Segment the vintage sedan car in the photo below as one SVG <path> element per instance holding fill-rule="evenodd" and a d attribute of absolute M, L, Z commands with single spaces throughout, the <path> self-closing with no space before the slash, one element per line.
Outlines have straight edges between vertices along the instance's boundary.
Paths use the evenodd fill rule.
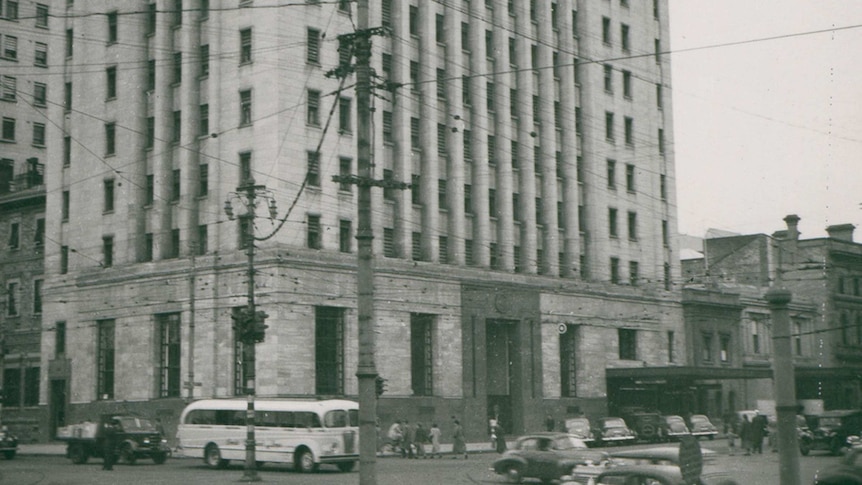
<path fill-rule="evenodd" d="M 812 431 L 813 435 L 810 444 L 810 450 L 827 450 L 836 455 L 840 454 L 847 446 L 847 441 L 850 436 L 862 436 L 862 410 L 834 410 L 823 412 L 812 420 L 817 423 Z"/>
<path fill-rule="evenodd" d="M 10 460 L 14 458 L 18 449 L 18 438 L 10 432 L 6 426 L 2 426 L 0 429 L 0 453 L 2 453 L 6 459 Z"/>
<path fill-rule="evenodd" d="M 682 436 L 686 436 L 692 434 L 682 417 L 677 415 L 662 416 L 664 424 L 662 431 L 663 438 L 667 441 L 678 441 Z"/>
<path fill-rule="evenodd" d="M 621 444 L 634 442 L 637 438 L 636 434 L 628 427 L 624 419 L 617 417 L 603 417 L 598 420 L 593 431 L 598 444 Z"/>
<path fill-rule="evenodd" d="M 608 454 L 588 449 L 583 441 L 570 434 L 550 432 L 525 435 L 518 438 L 512 448 L 507 451 L 493 463 L 493 472 L 503 475 L 512 483 L 520 483 L 523 478 L 536 478 L 546 482 L 568 475 L 577 477 L 586 475 L 580 471 L 581 467 L 587 470 L 586 476 L 596 476 L 598 467 L 603 468 L 608 461 Z"/>
<path fill-rule="evenodd" d="M 706 415 L 696 414 L 689 417 L 689 428 L 692 436 L 699 437 L 705 436 L 712 441 L 718 433 L 718 428 L 714 426 Z"/>
<path fill-rule="evenodd" d="M 595 442 L 595 438 L 591 428 L 590 422 L 587 418 L 581 417 L 576 418 L 570 418 L 565 420 L 565 429 L 567 433 L 580 439 L 590 446 Z"/>
<path fill-rule="evenodd" d="M 837 465 L 834 465 L 818 472 L 815 476 L 814 481 L 814 485 L 862 485 L 862 448 L 854 447 L 849 450 Z"/>
<path fill-rule="evenodd" d="M 662 432 L 664 423 L 661 414 L 657 412 L 643 411 L 636 411 L 625 414 L 624 418 L 629 427 L 635 434 L 639 440 L 650 442 L 658 442 L 663 440 Z"/>

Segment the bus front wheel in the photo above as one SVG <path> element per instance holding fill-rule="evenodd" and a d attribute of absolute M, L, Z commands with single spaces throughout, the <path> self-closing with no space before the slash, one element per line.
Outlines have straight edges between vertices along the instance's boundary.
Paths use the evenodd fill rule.
<path fill-rule="evenodd" d="M 218 446 L 214 444 L 209 444 L 205 449 L 204 456 L 204 460 L 207 465 L 212 468 L 222 469 L 226 468 L 228 464 L 228 460 L 222 459 Z"/>
<path fill-rule="evenodd" d="M 298 470 L 303 473 L 310 473 L 316 470 L 318 465 L 314 462 L 314 458 L 312 452 L 307 449 L 302 449 L 298 454 L 295 460 L 295 465 Z"/>

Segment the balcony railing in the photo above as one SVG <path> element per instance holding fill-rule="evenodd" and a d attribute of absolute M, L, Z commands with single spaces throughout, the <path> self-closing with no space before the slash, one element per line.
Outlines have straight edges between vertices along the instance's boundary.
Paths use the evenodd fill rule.
<path fill-rule="evenodd" d="M 36 163 L 28 163 L 25 172 L 16 174 L 13 176 L 4 176 L 0 172 L 0 195 L 11 194 L 9 193 L 19 192 L 44 185 L 44 164 Z"/>

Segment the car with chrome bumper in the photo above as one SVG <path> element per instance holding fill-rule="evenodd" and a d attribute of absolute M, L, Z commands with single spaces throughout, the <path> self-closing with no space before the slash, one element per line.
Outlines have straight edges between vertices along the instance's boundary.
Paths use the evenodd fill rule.
<path fill-rule="evenodd" d="M 692 436 L 699 438 L 700 437 L 706 437 L 712 441 L 718 433 L 718 429 L 709 419 L 706 415 L 696 414 L 689 417 L 689 428 Z"/>
<path fill-rule="evenodd" d="M 534 478 L 546 482 L 559 479 L 564 476 L 571 476 L 588 479 L 597 475 L 608 462 L 608 455 L 600 451 L 590 450 L 584 442 L 571 434 L 549 432 L 529 434 L 519 437 L 511 448 L 493 463 L 492 470 L 496 473 L 503 476 L 511 483 L 519 483 L 525 478 Z"/>
<path fill-rule="evenodd" d="M 593 431 L 596 438 L 597 444 L 604 445 L 612 445 L 633 443 L 637 438 L 635 432 L 629 428 L 624 419 L 619 417 L 603 417 L 598 420 Z"/>

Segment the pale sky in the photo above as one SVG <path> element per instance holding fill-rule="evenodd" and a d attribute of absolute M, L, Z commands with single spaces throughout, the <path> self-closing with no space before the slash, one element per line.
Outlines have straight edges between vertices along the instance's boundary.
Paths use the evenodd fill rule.
<path fill-rule="evenodd" d="M 862 243 L 862 0 L 670 0 L 672 67 L 679 233 L 702 237 L 710 227 L 747 234 L 768 233 L 784 228 L 783 216 L 794 213 L 801 217 L 799 228 L 803 238 L 824 237 L 826 225 L 852 223 L 858 227 L 853 240 Z M 853 26 L 849 29 L 690 51 L 685 49 Z"/>

